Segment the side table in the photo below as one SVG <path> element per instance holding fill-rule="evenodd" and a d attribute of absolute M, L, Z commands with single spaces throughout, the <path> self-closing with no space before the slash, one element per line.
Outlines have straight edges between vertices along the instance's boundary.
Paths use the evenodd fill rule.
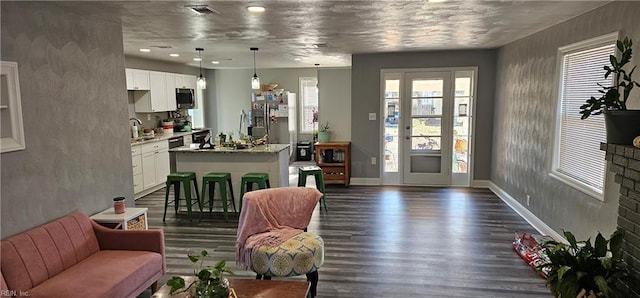
<path fill-rule="evenodd" d="M 148 208 L 140 208 L 126 207 L 125 213 L 117 214 L 115 213 L 113 208 L 107 209 L 90 217 L 93 220 L 97 223 L 104 226 L 115 229 L 132 230 L 148 230 L 147 213 Z"/>

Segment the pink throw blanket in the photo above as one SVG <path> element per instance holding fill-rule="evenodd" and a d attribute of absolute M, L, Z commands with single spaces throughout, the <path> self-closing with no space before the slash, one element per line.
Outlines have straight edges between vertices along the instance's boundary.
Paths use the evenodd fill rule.
<path fill-rule="evenodd" d="M 248 270 L 250 266 L 251 255 L 252 249 L 267 245 L 272 247 L 278 246 L 301 232 L 307 227 L 312 217 L 312 213 L 322 194 L 314 188 L 298 187 L 281 187 L 252 191 L 245 194 L 243 198 L 243 208 L 240 215 L 236 244 L 236 262 L 241 269 Z"/>

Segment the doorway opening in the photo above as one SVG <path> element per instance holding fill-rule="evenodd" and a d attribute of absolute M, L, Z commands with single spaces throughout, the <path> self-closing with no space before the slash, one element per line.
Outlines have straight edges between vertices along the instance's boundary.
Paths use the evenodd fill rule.
<path fill-rule="evenodd" d="M 476 88 L 475 84 L 477 69 L 473 68 L 421 69 L 381 70 L 381 114 L 385 116 L 382 122 L 381 153 L 383 160 L 381 167 L 382 185 L 413 185 L 470 186 L 472 177 L 473 116 Z"/>

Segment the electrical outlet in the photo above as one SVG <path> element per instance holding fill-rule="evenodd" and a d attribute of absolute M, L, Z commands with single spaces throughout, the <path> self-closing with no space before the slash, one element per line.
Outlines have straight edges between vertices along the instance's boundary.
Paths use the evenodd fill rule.
<path fill-rule="evenodd" d="M 376 157 L 371 157 L 371 164 L 374 165 L 378 162 L 377 161 Z"/>
<path fill-rule="evenodd" d="M 376 117 L 376 113 L 369 113 L 369 120 L 376 120 L 377 116 Z"/>
<path fill-rule="evenodd" d="M 151 120 L 151 114 L 147 114 L 147 120 Z"/>
<path fill-rule="evenodd" d="M 529 206 L 530 206 L 530 195 L 526 195 L 526 205 Z"/>

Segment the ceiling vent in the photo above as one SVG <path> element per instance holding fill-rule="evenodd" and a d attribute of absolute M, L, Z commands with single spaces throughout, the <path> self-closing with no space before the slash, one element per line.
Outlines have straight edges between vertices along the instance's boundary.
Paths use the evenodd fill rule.
<path fill-rule="evenodd" d="M 169 45 L 151 45 L 153 46 L 149 46 L 153 48 L 164 49 L 170 49 L 173 47 Z"/>
<path fill-rule="evenodd" d="M 190 9 L 199 14 L 219 14 L 221 13 L 217 11 L 213 9 L 212 9 L 205 5 L 187 5 L 189 6 L 184 6 Z"/>
<path fill-rule="evenodd" d="M 312 47 L 315 48 L 327 48 L 328 46 L 328 44 L 324 43 L 319 43 L 317 44 L 313 44 Z"/>

